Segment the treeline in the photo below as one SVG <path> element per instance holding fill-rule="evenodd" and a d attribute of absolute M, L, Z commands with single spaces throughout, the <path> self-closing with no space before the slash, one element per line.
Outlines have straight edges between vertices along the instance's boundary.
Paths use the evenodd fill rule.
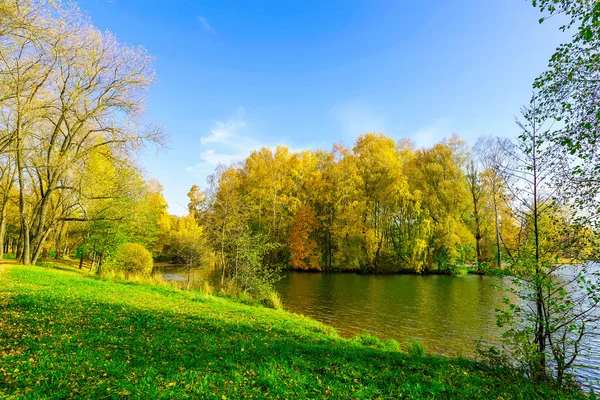
<path fill-rule="evenodd" d="M 293 153 L 284 147 L 258 149 L 241 163 L 217 169 L 204 191 L 195 185 L 190 192 L 190 214 L 184 217 L 169 216 L 160 184 L 145 179 L 135 160 L 138 149 L 149 143 L 160 143 L 163 131 L 143 119 L 145 96 L 154 79 L 151 57 L 142 49 L 121 44 L 110 33 L 98 31 L 76 6 L 44 1 L 22 0 L 1 3 L 0 17 L 0 255 L 11 250 L 23 264 L 33 264 L 41 259 L 71 255 L 90 260 L 92 268 L 114 259 L 119 246 L 126 243 L 141 243 L 154 257 L 194 266 L 222 266 L 223 277 L 234 277 L 244 289 L 275 280 L 279 268 L 328 271 L 345 270 L 380 273 L 403 272 L 452 272 L 464 265 L 501 267 L 505 263 L 513 263 L 535 238 L 532 215 L 540 214 L 518 195 L 529 185 L 525 174 L 517 178 L 518 163 L 529 156 L 508 140 L 482 139 L 471 149 L 456 136 L 428 148 L 417 148 L 407 140 L 396 142 L 383 134 L 365 134 L 350 148 L 336 144 L 331 151 L 322 150 Z M 590 234 L 572 215 L 568 198 L 549 195 L 544 198 L 543 218 L 534 219 L 548 228 L 543 237 L 552 257 L 583 257 L 582 249 L 568 244 L 577 236 Z M 587 185 L 577 184 L 571 192 L 575 197 Z M 559 173 L 547 178 L 556 184 Z M 553 160 L 552 172 L 560 169 Z"/>
<path fill-rule="evenodd" d="M 403 272 L 451 272 L 469 263 L 477 267 L 501 267 L 503 260 L 514 258 L 530 238 L 530 220 L 507 186 L 507 177 L 502 175 L 501 161 L 509 153 L 510 141 L 482 138 L 472 150 L 456 135 L 429 148 L 417 148 L 408 140 L 395 141 L 385 135 L 369 133 L 359 137 L 352 149 L 336 144 L 331 151 L 319 150 L 293 153 L 284 147 L 256 149 L 244 162 L 228 167 L 220 167 L 209 179 L 209 188 L 202 193 L 196 185 L 190 193 L 190 212 L 204 225 L 206 235 L 220 265 L 229 270 L 240 264 L 241 242 L 263 254 L 262 264 L 271 267 L 324 271 L 349 270 L 378 273 Z M 553 211 L 554 241 L 564 243 L 572 233 L 571 222 L 562 217 L 558 204 Z M 564 249 L 555 251 L 554 256 L 561 256 Z"/>
<path fill-rule="evenodd" d="M 156 246 L 160 221 L 166 211 L 166 203 L 160 193 L 160 185 L 145 180 L 135 162 L 136 150 L 147 143 L 160 141 L 162 131 L 144 120 L 143 112 L 146 93 L 154 78 L 152 59 L 143 49 L 122 44 L 110 33 L 100 32 L 76 6 L 66 3 L 29 0 L 2 2 L 0 14 L 0 252 L 13 251 L 23 264 L 34 264 L 40 259 L 78 253 L 81 258 L 88 257 L 99 265 L 123 242 L 138 242 L 151 249 Z"/>

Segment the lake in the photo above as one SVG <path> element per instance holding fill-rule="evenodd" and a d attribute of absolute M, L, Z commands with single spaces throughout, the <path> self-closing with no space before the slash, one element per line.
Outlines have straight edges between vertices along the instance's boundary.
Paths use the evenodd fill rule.
<path fill-rule="evenodd" d="M 510 279 L 475 275 L 362 275 L 350 273 L 319 273 L 285 272 L 283 278 L 275 285 L 287 310 L 305 315 L 336 328 L 342 336 L 351 337 L 359 333 L 366 332 L 384 339 L 394 338 L 402 344 L 413 338 L 420 340 L 427 352 L 448 356 L 474 357 L 477 339 L 488 345 L 500 345 L 501 330 L 496 326 L 496 309 L 503 307 L 503 300 L 509 294 L 492 286 L 495 284 L 509 284 Z M 600 368 L 600 340 L 596 336 L 589 345 L 593 347 L 593 352 L 585 357 L 585 362 Z M 161 273 L 167 280 L 187 280 L 187 268 L 163 268 Z M 215 281 L 215 271 L 206 269 L 191 270 L 191 279 Z M 600 378 L 600 371 L 581 367 L 577 373 L 583 380 Z"/>
<path fill-rule="evenodd" d="M 393 338 L 403 343 L 412 338 L 418 339 L 428 352 L 450 356 L 473 355 L 476 340 L 480 339 L 489 344 L 498 344 L 500 339 L 496 321 L 495 310 L 501 305 L 504 293 L 491 287 L 495 278 L 473 275 L 464 276 L 418 275 L 387 275 L 383 276 L 348 274 L 318 274 L 289 272 L 276 286 L 286 307 L 291 311 L 306 315 L 337 328 L 341 335 L 349 337 L 362 332 L 367 332 L 381 338 Z"/>

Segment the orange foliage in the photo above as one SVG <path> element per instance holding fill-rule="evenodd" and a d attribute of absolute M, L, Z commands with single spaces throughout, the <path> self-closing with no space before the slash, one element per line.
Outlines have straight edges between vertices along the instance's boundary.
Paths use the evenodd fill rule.
<path fill-rule="evenodd" d="M 290 260 L 291 266 L 298 269 L 309 270 L 321 270 L 320 263 L 320 252 L 317 243 L 310 238 L 310 234 L 318 227 L 318 222 L 313 211 L 307 206 L 302 206 L 296 214 L 292 223 L 291 232 L 289 238 L 289 247 L 291 255 Z"/>

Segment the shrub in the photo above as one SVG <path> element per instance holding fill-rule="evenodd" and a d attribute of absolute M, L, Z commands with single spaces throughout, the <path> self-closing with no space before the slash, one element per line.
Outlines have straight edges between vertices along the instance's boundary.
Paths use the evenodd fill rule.
<path fill-rule="evenodd" d="M 214 288 L 207 280 L 203 281 L 201 288 L 201 290 L 205 296 L 212 296 L 214 293 Z"/>
<path fill-rule="evenodd" d="M 420 343 L 418 339 L 413 339 L 408 340 L 407 347 L 407 353 L 412 356 L 415 357 L 420 357 L 424 356 L 425 352 L 424 346 Z"/>
<path fill-rule="evenodd" d="M 363 346 L 374 348 L 387 351 L 399 351 L 399 345 L 397 341 L 392 339 L 384 341 L 380 340 L 378 337 L 370 335 L 370 334 L 365 332 L 358 335 L 351 339 L 354 342 L 359 344 Z"/>
<path fill-rule="evenodd" d="M 115 260 L 115 266 L 129 274 L 136 274 L 149 275 L 152 273 L 153 265 L 153 261 L 152 254 L 142 245 L 134 243 L 127 243 L 120 246 L 117 250 Z"/>
<path fill-rule="evenodd" d="M 483 343 L 479 339 L 476 343 L 476 350 L 477 360 L 485 364 L 491 368 L 496 369 L 504 368 L 510 366 L 510 358 L 508 354 L 503 350 L 492 346 L 488 348 L 484 347 Z"/>
<path fill-rule="evenodd" d="M 261 303 L 266 307 L 274 309 L 283 309 L 283 305 L 281 299 L 279 295 L 276 291 L 272 290 L 261 300 Z"/>

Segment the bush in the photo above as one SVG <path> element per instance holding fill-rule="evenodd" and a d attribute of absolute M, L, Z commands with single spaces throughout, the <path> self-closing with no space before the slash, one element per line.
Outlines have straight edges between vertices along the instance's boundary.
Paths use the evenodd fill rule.
<path fill-rule="evenodd" d="M 387 351 L 394 351 L 394 352 L 399 350 L 399 345 L 397 341 L 393 339 L 391 339 L 384 341 L 380 340 L 378 337 L 370 335 L 370 334 L 365 332 L 355 336 L 355 337 L 350 340 L 363 346 L 364 346 L 382 350 Z"/>
<path fill-rule="evenodd" d="M 206 280 L 202 282 L 201 290 L 205 296 L 212 296 L 214 293 L 214 287 Z"/>
<path fill-rule="evenodd" d="M 492 346 L 488 348 L 484 347 L 483 343 L 479 339 L 476 343 L 476 350 L 477 360 L 485 364 L 493 369 L 498 369 L 507 367 L 511 365 L 510 358 L 508 354 L 503 350 Z"/>
<path fill-rule="evenodd" d="M 134 243 L 127 243 L 120 246 L 117 250 L 115 260 L 115 266 L 129 274 L 134 274 L 151 275 L 153 268 L 153 261 L 152 254 L 142 245 Z"/>
<path fill-rule="evenodd" d="M 272 290 L 262 299 L 261 298 L 261 303 L 266 307 L 274 309 L 283 309 L 283 305 L 281 299 L 279 295 L 276 291 Z"/>
<path fill-rule="evenodd" d="M 408 340 L 407 347 L 407 353 L 412 356 L 415 357 L 420 357 L 424 356 L 425 352 L 424 346 L 420 343 L 418 339 L 413 339 Z"/>

